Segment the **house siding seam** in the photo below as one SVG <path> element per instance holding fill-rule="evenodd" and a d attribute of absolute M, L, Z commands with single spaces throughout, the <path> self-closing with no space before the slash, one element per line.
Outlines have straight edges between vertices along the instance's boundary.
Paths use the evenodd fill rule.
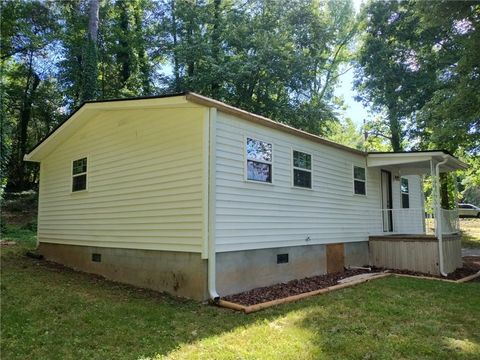
<path fill-rule="evenodd" d="M 95 117 L 95 121 L 89 121 L 66 141 L 62 143 L 42 161 L 41 170 L 38 236 L 40 242 L 103 247 L 194 252 L 202 252 L 205 234 L 205 183 L 209 180 L 205 178 L 204 147 L 204 126 L 205 108 L 171 108 L 161 110 L 153 110 L 104 111 Z M 88 156 L 88 191 L 71 193 L 71 161 L 84 156 Z"/>
<path fill-rule="evenodd" d="M 216 130 L 216 246 L 217 252 L 236 251 L 254 249 L 347 242 L 367 241 L 370 233 L 381 231 L 380 200 L 379 194 L 380 180 L 380 171 L 376 169 L 367 169 L 367 196 L 353 195 L 352 165 L 366 166 L 366 159 L 364 155 L 346 152 L 277 130 L 264 127 L 219 111 Z M 245 181 L 244 174 L 244 140 L 248 136 L 273 143 L 273 184 L 254 183 Z M 312 190 L 292 188 L 292 148 L 312 154 Z"/>

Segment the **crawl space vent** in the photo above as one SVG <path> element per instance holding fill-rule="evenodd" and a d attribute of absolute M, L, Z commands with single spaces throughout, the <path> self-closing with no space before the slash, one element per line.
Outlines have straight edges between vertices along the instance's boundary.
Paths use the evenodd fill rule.
<path fill-rule="evenodd" d="M 277 254 L 277 264 L 287 263 L 289 262 L 289 258 L 288 253 L 284 254 Z"/>
<path fill-rule="evenodd" d="M 96 253 L 92 253 L 92 261 L 95 262 L 101 262 L 101 254 Z"/>

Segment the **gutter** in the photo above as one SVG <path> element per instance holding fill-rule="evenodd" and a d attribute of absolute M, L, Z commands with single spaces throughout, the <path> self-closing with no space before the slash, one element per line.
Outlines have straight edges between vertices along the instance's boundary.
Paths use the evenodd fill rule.
<path fill-rule="evenodd" d="M 216 136 L 216 130 L 217 108 L 209 108 L 209 136 L 209 158 L 208 187 L 208 269 L 207 273 L 208 281 L 208 290 L 210 299 L 217 304 L 220 300 L 220 297 L 217 292 L 216 287 L 216 251 L 215 246 L 216 238 L 215 234 L 216 216 Z"/>
<path fill-rule="evenodd" d="M 442 222 L 442 218 L 440 192 L 440 174 L 439 167 L 444 164 L 448 161 L 448 157 L 445 155 L 443 158 L 444 160 L 436 164 L 435 168 L 436 182 L 436 191 L 437 199 L 436 210 L 437 214 L 436 219 L 436 233 L 438 240 L 439 262 L 439 271 L 442 276 L 447 277 L 448 275 L 444 270 L 443 241 Z"/>

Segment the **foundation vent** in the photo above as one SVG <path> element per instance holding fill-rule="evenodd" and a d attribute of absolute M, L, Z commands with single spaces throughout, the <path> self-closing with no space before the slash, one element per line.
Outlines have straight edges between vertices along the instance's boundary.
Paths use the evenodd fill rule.
<path fill-rule="evenodd" d="M 288 263 L 289 261 L 289 257 L 288 253 L 284 254 L 277 254 L 277 264 Z"/>
<path fill-rule="evenodd" d="M 101 254 L 96 253 L 92 253 L 92 262 L 101 262 Z"/>

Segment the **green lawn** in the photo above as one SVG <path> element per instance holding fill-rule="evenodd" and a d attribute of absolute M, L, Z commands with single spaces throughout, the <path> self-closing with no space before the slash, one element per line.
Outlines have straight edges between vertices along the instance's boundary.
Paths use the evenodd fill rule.
<path fill-rule="evenodd" d="M 22 246 L 2 247 L 1 281 L 1 323 L 2 327 L 1 344 L 2 359 L 267 359 L 396 359 L 400 358 L 461 359 L 480 359 L 480 283 L 454 284 L 432 281 L 403 278 L 388 278 L 248 315 L 117 284 L 88 275 L 60 268 L 26 257 L 24 244 L 31 246 L 33 239 L 22 232 L 19 242 Z M 8 236 L 13 240 L 18 234 Z"/>
<path fill-rule="evenodd" d="M 462 232 L 462 246 L 465 247 L 477 248 L 480 247 L 480 219 L 476 218 L 461 218 L 460 221 L 460 228 Z"/>

